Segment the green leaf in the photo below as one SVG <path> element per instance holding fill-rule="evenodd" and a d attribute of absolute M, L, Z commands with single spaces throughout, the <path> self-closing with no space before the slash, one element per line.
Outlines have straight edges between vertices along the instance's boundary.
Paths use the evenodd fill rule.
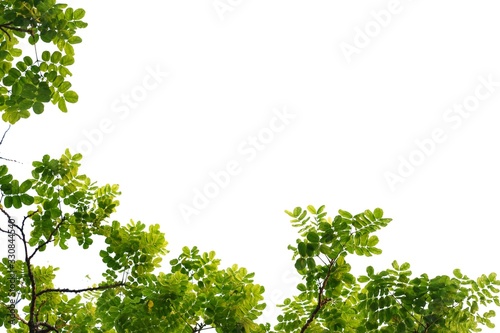
<path fill-rule="evenodd" d="M 60 60 L 61 65 L 66 66 L 72 65 L 74 62 L 74 58 L 72 56 L 68 55 L 65 55 L 61 58 L 61 62 Z"/>
<path fill-rule="evenodd" d="M 15 68 L 11 68 L 8 72 L 9 76 L 10 76 L 16 79 L 20 78 L 22 74 L 21 73 L 19 70 Z"/>
<path fill-rule="evenodd" d="M 339 212 L 338 210 L 339 215 L 345 218 L 350 219 L 352 218 L 352 214 L 349 213 L 349 212 L 339 209 Z"/>
<path fill-rule="evenodd" d="M 364 214 L 370 221 L 374 221 L 375 219 L 374 215 L 370 210 L 366 210 L 365 209 Z"/>
<path fill-rule="evenodd" d="M 358 282 L 362 283 L 366 283 L 366 282 L 370 281 L 370 278 L 367 276 L 362 275 L 358 277 Z"/>
<path fill-rule="evenodd" d="M 34 203 L 34 198 L 31 196 L 24 193 L 20 195 L 21 202 L 25 205 L 30 205 Z"/>
<path fill-rule="evenodd" d="M 12 87 L 11 91 L 12 95 L 17 96 L 21 95 L 21 94 L 23 90 L 23 85 L 18 81 L 16 81 L 12 86 Z"/>
<path fill-rule="evenodd" d="M 26 71 L 27 67 L 27 65 L 23 62 L 18 62 L 17 61 L 16 66 L 19 70 L 23 72 Z"/>
<path fill-rule="evenodd" d="M 6 196 L 4 199 L 4 204 L 6 208 L 11 208 L 13 204 L 13 201 L 12 196 Z"/>
<path fill-rule="evenodd" d="M 15 78 L 11 76 L 5 76 L 2 81 L 5 86 L 11 86 L 16 82 L 16 78 Z"/>
<path fill-rule="evenodd" d="M 460 279 L 464 278 L 463 277 L 463 274 L 462 274 L 460 269 L 457 268 L 453 270 L 453 272 L 454 276 Z"/>
<path fill-rule="evenodd" d="M 50 60 L 51 56 L 49 51 L 43 51 L 42 56 L 41 54 L 42 60 L 46 62 Z"/>
<path fill-rule="evenodd" d="M 309 205 L 308 204 L 307 209 L 311 214 L 316 214 L 316 209 L 313 207 L 315 206 Z"/>
<path fill-rule="evenodd" d="M 311 270 L 313 270 L 315 268 L 316 264 L 315 260 L 313 260 L 315 259 L 310 257 L 306 259 L 308 269 Z"/>
<path fill-rule="evenodd" d="M 470 308 L 471 313 L 476 313 L 479 309 L 478 303 L 475 301 L 473 302 L 472 303 L 472 304 Z"/>
<path fill-rule="evenodd" d="M 320 247 L 320 252 L 324 254 L 329 257 L 332 255 L 332 251 L 330 247 L 329 246 L 325 244 L 321 244 Z"/>
<path fill-rule="evenodd" d="M 301 207 L 296 207 L 295 209 L 294 207 L 293 213 L 293 217 L 297 217 L 301 214 L 302 210 Z"/>
<path fill-rule="evenodd" d="M 318 243 L 320 239 L 319 235 L 316 232 L 312 231 L 307 234 L 307 240 L 313 243 Z"/>
<path fill-rule="evenodd" d="M 73 20 L 74 14 L 74 10 L 70 7 L 68 8 L 67 8 L 64 14 L 65 19 L 68 21 L 69 21 Z"/>
<path fill-rule="evenodd" d="M 383 210 L 379 208 L 376 208 L 373 213 L 376 219 L 378 219 L 382 218 L 383 214 Z"/>
<path fill-rule="evenodd" d="M 65 53 L 69 56 L 74 57 L 75 53 L 73 46 L 70 44 L 68 43 L 64 45 L 64 49 Z"/>
<path fill-rule="evenodd" d="M 54 51 L 51 56 L 50 61 L 53 63 L 59 63 L 59 61 L 60 61 L 62 57 L 62 53 L 58 51 Z"/>
<path fill-rule="evenodd" d="M 43 113 L 44 109 L 44 104 L 40 102 L 35 102 L 33 105 L 33 110 L 35 114 L 39 114 Z"/>
<path fill-rule="evenodd" d="M 305 257 L 307 255 L 306 250 L 306 243 L 302 242 L 301 242 L 299 243 L 298 244 L 297 249 L 300 256 Z"/>
<path fill-rule="evenodd" d="M 73 19 L 76 20 L 81 20 L 85 15 L 85 10 L 80 8 L 78 9 L 76 9 L 73 14 Z"/>
<path fill-rule="evenodd" d="M 22 207 L 22 204 L 20 196 L 16 195 L 15 195 L 13 196 L 12 197 L 12 204 L 14 208 L 18 209 Z"/>
<path fill-rule="evenodd" d="M 5 165 L 0 165 L 0 177 L 1 177 L 5 176 L 8 172 L 8 167 Z"/>
<path fill-rule="evenodd" d="M 370 236 L 367 242 L 367 245 L 371 247 L 372 247 L 378 244 L 379 242 L 379 240 L 377 236 L 375 235 L 371 235 L 373 236 Z"/>
<path fill-rule="evenodd" d="M 302 292 L 306 291 L 307 289 L 306 285 L 302 284 L 304 283 L 300 283 L 297 285 L 297 289 Z"/>
<path fill-rule="evenodd" d="M 319 244 L 317 243 L 306 243 L 306 255 L 310 257 L 314 256 L 317 249 L 319 249 Z"/>
<path fill-rule="evenodd" d="M 20 186 L 19 189 L 19 193 L 23 193 L 27 191 L 31 188 L 32 184 L 33 183 L 29 180 L 25 180 Z"/>
<path fill-rule="evenodd" d="M 66 91 L 64 94 L 64 98 L 67 102 L 72 103 L 76 103 L 78 100 L 78 96 L 76 92 L 69 90 L 71 91 Z"/>
<path fill-rule="evenodd" d="M 22 51 L 21 49 L 13 48 L 10 51 L 11 55 L 15 57 L 20 57 L 22 55 Z"/>
<path fill-rule="evenodd" d="M 406 271 L 410 269 L 410 264 L 406 262 L 404 263 L 400 266 L 400 271 Z"/>
<path fill-rule="evenodd" d="M 295 264 L 295 268 L 299 271 L 305 270 L 307 263 L 305 258 L 300 258 L 296 260 Z"/>
<path fill-rule="evenodd" d="M 82 42 L 82 39 L 80 37 L 76 36 L 73 36 L 69 38 L 68 41 L 71 44 L 78 44 Z"/>
<path fill-rule="evenodd" d="M 62 112 L 66 112 L 68 111 L 67 108 L 66 103 L 64 99 L 59 99 L 58 103 L 58 107 Z"/>

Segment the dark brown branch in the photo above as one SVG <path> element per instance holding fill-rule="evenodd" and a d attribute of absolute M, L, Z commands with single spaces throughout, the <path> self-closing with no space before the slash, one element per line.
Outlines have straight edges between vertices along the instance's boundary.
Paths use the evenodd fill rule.
<path fill-rule="evenodd" d="M 91 287 L 80 289 L 59 288 L 55 288 L 45 289 L 37 293 L 36 296 L 37 297 L 43 294 L 51 292 L 66 293 L 77 293 L 91 291 L 103 290 L 115 288 L 122 286 L 125 286 L 126 284 L 122 282 L 118 282 L 116 283 L 111 285 L 107 285 L 95 287 Z"/>
<path fill-rule="evenodd" d="M 29 320 L 27 324 L 29 328 L 30 332 L 35 332 L 36 327 L 34 320 L 36 300 L 36 285 L 31 265 L 31 257 L 28 256 L 28 252 L 26 236 L 24 232 L 24 228 L 19 228 L 22 236 L 22 241 L 25 253 L 25 261 L 28 273 L 31 289 L 31 300 L 29 310 Z M 24 220 L 23 225 L 24 227 Z"/>
<path fill-rule="evenodd" d="M 319 312 L 326 304 L 332 300 L 331 298 L 323 298 L 323 293 L 327 283 L 331 275 L 333 267 L 339 257 L 344 251 L 342 251 L 337 254 L 336 258 L 331 259 L 329 265 L 327 274 L 320 287 L 318 293 L 318 297 L 317 304 L 304 325 L 301 329 L 300 333 L 304 333 L 310 325 L 314 320 Z M 347 243 L 347 239 L 342 245 L 343 249 Z M 355 233 L 356 232 L 351 232 L 350 237 Z"/>
<path fill-rule="evenodd" d="M 37 328 L 38 327 L 42 326 L 46 328 L 43 330 L 39 330 L 36 332 L 43 333 L 56 332 L 58 333 L 59 332 L 56 327 L 49 324 L 45 322 L 40 322 L 36 323 Z"/>
<path fill-rule="evenodd" d="M 9 221 L 13 220 L 11 216 L 2 208 L 4 207 L 0 207 L 0 211 L 7 217 Z M 1 228 L 0 227 L 0 231 L 5 233 L 10 234 L 10 232 Z M 18 225 L 14 223 L 13 226 L 20 231 L 21 231 L 21 229 Z M 16 233 L 13 234 L 16 236 L 22 241 L 20 234 Z"/>
<path fill-rule="evenodd" d="M 199 333 L 203 330 L 206 325 L 207 324 L 201 323 L 197 323 L 192 329 L 193 333 Z"/>
<path fill-rule="evenodd" d="M 14 22 L 9 22 L 0 25 L 0 30 L 1 30 L 5 33 L 6 33 L 9 39 L 10 40 L 11 40 L 11 36 L 10 35 L 5 29 L 7 29 L 15 31 L 28 33 L 33 36 L 34 32 L 33 29 L 17 28 L 19 27 L 12 26 L 10 25 Z"/>
<path fill-rule="evenodd" d="M 44 242 L 37 246 L 33 252 L 29 257 L 30 261 L 36 253 L 37 252 L 43 247 L 47 245 L 49 243 L 53 241 L 53 239 L 52 239 L 54 235 L 60 227 L 65 220 L 64 216 L 61 220 L 52 231 L 49 236 Z"/>
<path fill-rule="evenodd" d="M 0 28 L 0 30 L 4 32 L 8 37 L 9 40 L 11 40 L 11 37 L 9 33 L 5 30 L 4 29 L 1 25 Z"/>
<path fill-rule="evenodd" d="M 0 207 L 0 211 L 6 216 L 7 216 L 9 220 L 12 220 L 12 217 L 2 208 L 4 207 Z"/>
<path fill-rule="evenodd" d="M 328 268 L 328 272 L 325 278 L 321 284 L 318 293 L 318 298 L 316 307 L 314 309 L 310 315 L 308 319 L 302 328 L 300 332 L 304 333 L 313 321 L 319 312 L 327 303 L 331 301 L 331 298 L 323 298 L 323 293 L 330 276 L 332 272 L 332 269 L 335 263 L 337 258 L 331 260 Z"/>

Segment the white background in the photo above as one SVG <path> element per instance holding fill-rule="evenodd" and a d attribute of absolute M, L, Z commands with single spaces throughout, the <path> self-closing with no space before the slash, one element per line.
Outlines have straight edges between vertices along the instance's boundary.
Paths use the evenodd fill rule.
<path fill-rule="evenodd" d="M 196 245 L 203 251 L 215 250 L 224 267 L 236 263 L 256 273 L 255 281 L 265 286 L 269 307 L 262 320 L 273 321 L 277 313 L 273 304 L 294 293 L 296 281 L 288 244 L 295 244 L 296 234 L 283 210 L 325 204 L 332 218 L 340 208 L 354 213 L 379 207 L 394 221 L 379 235 L 384 253 L 376 258 L 351 260 L 354 273 L 360 274 L 368 264 L 384 270 L 394 260 L 411 262 L 414 273 L 449 274 L 459 266 L 469 277 L 500 270 L 497 214 L 500 184 L 498 151 L 500 90 L 498 2 L 492 1 L 316 1 L 311 2 L 246 0 L 219 3 L 231 5 L 231 11 L 218 12 L 211 1 L 196 1 L 89 2 L 71 1 L 74 7 L 84 7 L 89 27 L 80 33 L 84 43 L 75 46 L 76 60 L 71 81 L 80 98 L 65 115 L 52 106 L 43 115 L 24 120 L 12 127 L 0 149 L 0 156 L 15 159 L 24 164 L 7 163 L 18 179 L 29 177 L 31 160 L 40 160 L 45 153 L 57 158 L 67 149 L 84 151 L 82 171 L 101 184 L 119 183 L 123 194 L 115 219 L 125 223 L 131 218 L 150 224 L 159 223 L 169 242 L 170 253 L 164 262 L 164 271 L 183 245 Z M 72 250 L 51 255 L 50 262 L 61 267 L 58 278 L 61 287 L 86 286 L 86 273 L 97 282 L 102 271 L 98 244 L 87 251 Z M 219 172 L 235 159 L 240 169 L 198 215 L 186 220 L 180 212 L 181 204 L 193 206 L 196 189 L 202 191 L 212 180 L 208 174 Z M 250 144 L 249 137 L 261 135 L 266 140 L 275 110 L 286 110 L 295 117 L 258 150 L 252 160 L 237 147 Z M 459 124 L 446 119 L 447 110 L 466 101 L 473 101 L 477 88 L 484 94 L 479 77 L 497 82 L 491 93 Z M 388 171 L 397 176 L 401 161 L 412 157 L 422 163 L 392 189 L 385 176 Z M 446 137 L 424 156 L 415 141 L 429 140 L 436 128 Z M 372 13 L 397 8 L 381 27 Z M 346 57 L 340 45 L 356 47 L 358 52 Z M 169 74 L 155 82 L 149 75 L 154 70 Z M 359 30 L 372 29 L 363 46 Z M 105 134 L 99 128 L 102 121 L 109 123 Z M 37 264 L 46 264 L 48 258 L 39 255 Z M 157 87 L 146 91 L 143 80 Z M 124 106 L 128 94 L 135 106 Z"/>

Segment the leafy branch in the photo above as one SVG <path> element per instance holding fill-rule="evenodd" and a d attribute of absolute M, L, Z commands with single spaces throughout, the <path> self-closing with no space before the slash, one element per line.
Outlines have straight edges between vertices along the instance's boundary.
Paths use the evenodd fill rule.
<path fill-rule="evenodd" d="M 7 36 L 10 41 L 12 37 L 11 36 L 6 30 L 7 29 L 20 32 L 28 33 L 32 36 L 34 36 L 34 30 L 32 29 L 21 28 L 11 25 L 15 22 L 11 22 L 0 24 L 0 30 L 4 32 Z"/>
<path fill-rule="evenodd" d="M 61 293 L 77 293 L 93 291 L 97 291 L 115 288 L 119 287 L 126 286 L 126 283 L 122 282 L 117 282 L 117 283 L 109 285 L 104 285 L 95 287 L 91 287 L 79 289 L 59 288 L 53 288 L 45 289 L 37 293 L 36 296 L 39 296 L 46 293 L 56 292 Z"/>

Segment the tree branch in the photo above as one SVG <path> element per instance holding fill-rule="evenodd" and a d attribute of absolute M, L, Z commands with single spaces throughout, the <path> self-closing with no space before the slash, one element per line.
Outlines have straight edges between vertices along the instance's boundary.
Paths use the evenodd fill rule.
<path fill-rule="evenodd" d="M 333 267 L 336 262 L 340 256 L 344 251 L 343 250 L 338 253 L 336 257 L 330 260 L 328 271 L 325 278 L 322 283 L 318 291 L 318 297 L 317 304 L 304 325 L 301 329 L 300 333 L 304 333 L 313 321 L 319 312 L 326 304 L 332 300 L 331 298 L 323 298 L 323 293 L 327 283 L 331 275 Z M 347 239 L 342 245 L 342 249 L 344 249 L 346 244 L 347 244 Z M 351 232 L 350 237 L 352 236 L 356 232 Z"/>
<path fill-rule="evenodd" d="M 48 333 L 53 331 L 58 333 L 59 332 L 57 328 L 56 327 L 49 324 L 45 322 L 37 322 L 36 325 L 38 327 L 42 326 L 46 328 L 43 330 L 38 330 L 39 333 Z"/>
<path fill-rule="evenodd" d="M 9 126 L 5 132 L 4 132 L 0 141 L 0 145 L 2 144 L 5 137 L 8 131 L 9 131 L 11 127 L 9 124 Z M 2 157 L 0 157 L 0 159 L 1 159 L 12 162 L 21 163 L 22 165 L 22 163 L 16 160 L 6 158 Z M 1 30 L 8 34 L 2 27 L 2 25 L 0 25 L 0 30 Z"/>
<path fill-rule="evenodd" d="M 25 261 L 28 273 L 31 289 L 31 300 L 29 308 L 29 320 L 27 324 L 29 328 L 30 332 L 34 332 L 36 328 L 34 320 L 36 301 L 36 285 L 31 265 L 31 257 L 28 256 L 28 252 L 26 236 L 24 232 L 23 228 L 19 228 L 22 236 L 22 241 L 25 253 Z M 24 221 L 26 218 L 23 221 L 23 227 L 24 225 Z"/>
<path fill-rule="evenodd" d="M 8 131 L 10 130 L 11 126 L 10 124 L 9 126 L 5 132 L 4 133 L 0 141 L 0 145 L 2 144 L 5 137 Z"/>
<path fill-rule="evenodd" d="M 332 269 L 335 263 L 337 258 L 333 259 L 331 259 L 328 269 L 328 270 L 327 274 L 320 287 L 318 291 L 318 297 L 317 304 L 304 325 L 301 330 L 300 333 L 304 333 L 313 321 L 318 313 L 324 305 L 331 301 L 331 298 L 323 298 L 323 293 L 329 278 L 332 272 Z"/>
<path fill-rule="evenodd" d="M 45 246 L 49 243 L 53 241 L 52 238 L 57 231 L 65 220 L 64 216 L 61 220 L 52 231 L 46 241 L 45 241 L 41 244 L 37 246 L 33 252 L 29 257 L 30 261 L 36 253 L 37 252 L 38 252 L 41 247 Z"/>
<path fill-rule="evenodd" d="M 16 221 L 3 209 L 4 208 L 0 206 L 0 211 L 7 217 L 9 221 L 13 220 Z M 21 231 L 21 229 L 17 224 L 13 223 L 14 228 L 19 229 L 17 230 Z M 10 234 L 10 232 L 1 228 L 0 227 L 0 231 L 5 233 Z M 22 241 L 20 234 L 14 233 L 15 235 L 16 236 Z"/>
<path fill-rule="evenodd" d="M 93 291 L 110 289 L 126 285 L 127 284 L 122 282 L 118 282 L 116 283 L 111 285 L 107 285 L 95 287 L 91 287 L 80 289 L 58 288 L 53 288 L 45 289 L 41 291 L 36 294 L 37 297 L 43 294 L 51 292 L 66 293 L 72 292 L 73 293 L 77 293 L 89 291 Z"/>
<path fill-rule="evenodd" d="M 34 35 L 33 29 L 28 29 L 20 28 L 10 25 L 14 22 L 9 22 L 0 25 L 0 30 L 1 30 L 8 36 L 9 40 L 11 40 L 11 36 L 10 35 L 5 29 L 7 29 L 15 31 L 28 33 L 33 36 L 33 33 Z"/>
<path fill-rule="evenodd" d="M 406 308 L 401 301 L 396 298 L 394 294 L 390 294 L 395 300 L 402 308 L 405 311 L 414 319 L 417 324 L 418 322 L 418 326 L 422 326 L 425 330 L 425 325 L 416 318 L 413 313 Z"/>

